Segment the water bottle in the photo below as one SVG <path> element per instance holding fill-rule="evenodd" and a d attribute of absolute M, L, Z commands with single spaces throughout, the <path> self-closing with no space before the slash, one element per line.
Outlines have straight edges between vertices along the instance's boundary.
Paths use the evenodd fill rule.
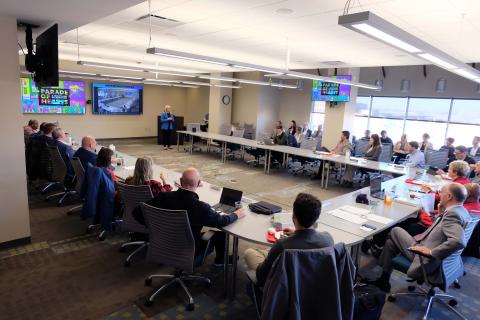
<path fill-rule="evenodd" d="M 351 153 L 350 149 L 348 149 L 345 154 L 345 156 L 348 160 L 350 158 L 351 154 Z"/>

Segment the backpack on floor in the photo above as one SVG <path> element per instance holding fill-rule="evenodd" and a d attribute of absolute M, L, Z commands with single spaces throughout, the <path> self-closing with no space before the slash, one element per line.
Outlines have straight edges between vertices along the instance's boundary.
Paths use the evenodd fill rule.
<path fill-rule="evenodd" d="M 379 320 L 385 303 L 386 294 L 375 286 L 366 284 L 357 284 L 354 288 L 355 301 L 354 308 L 354 320 Z"/>

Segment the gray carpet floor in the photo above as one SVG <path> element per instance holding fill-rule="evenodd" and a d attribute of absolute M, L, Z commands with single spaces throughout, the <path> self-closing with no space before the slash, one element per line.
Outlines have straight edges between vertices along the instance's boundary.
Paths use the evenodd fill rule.
<path fill-rule="evenodd" d="M 214 285 L 210 288 L 193 286 L 192 291 L 196 299 L 196 310 L 190 313 L 184 309 L 185 297 L 181 291 L 174 288 L 159 296 L 152 307 L 146 307 L 142 304 L 154 288 L 144 286 L 144 280 L 149 274 L 171 272 L 168 268 L 148 264 L 140 255 L 129 268 L 124 268 L 123 263 L 127 253 L 119 253 L 119 246 L 128 238 L 124 235 L 116 234 L 99 243 L 94 235 L 84 233 L 88 222 L 79 219 L 78 214 L 69 216 L 65 213 L 74 203 L 57 208 L 53 202 L 46 202 L 34 187 L 30 185 L 29 194 L 32 244 L 0 252 L 0 319 L 255 319 L 253 307 L 244 292 L 245 279 L 242 272 L 245 268 L 242 252 L 253 244 L 240 240 L 240 259 L 238 276 L 237 299 L 231 302 L 222 295 L 222 272 L 211 265 L 212 256 L 199 271 L 212 279 Z M 192 155 L 175 149 L 166 151 L 155 143 L 155 139 L 123 139 L 100 142 L 105 145 L 112 143 L 121 151 L 135 156 L 150 155 L 158 165 L 181 172 L 185 168 L 193 166 L 199 168 L 203 179 L 208 182 L 243 190 L 251 198 L 273 202 L 290 209 L 297 192 L 309 192 L 325 200 L 352 190 L 333 185 L 329 190 L 320 189 L 319 181 L 303 176 L 294 176 L 281 169 L 274 169 L 270 175 L 264 175 L 262 167 L 247 166 L 242 160 L 231 160 L 222 165 L 220 155 L 197 152 Z M 449 289 L 458 299 L 458 309 L 469 319 L 480 319 L 480 300 L 477 295 L 480 284 L 480 260 L 467 258 L 465 262 L 466 276 L 461 279 L 462 289 Z M 420 319 L 426 302 L 418 298 L 403 298 L 394 303 L 386 302 L 381 319 Z M 361 256 L 360 275 L 370 277 L 376 276 L 380 270 L 371 256 Z M 456 319 L 441 305 L 435 305 L 429 319 Z M 395 272 L 392 277 L 393 291 L 406 290 L 407 284 L 403 275 Z"/>

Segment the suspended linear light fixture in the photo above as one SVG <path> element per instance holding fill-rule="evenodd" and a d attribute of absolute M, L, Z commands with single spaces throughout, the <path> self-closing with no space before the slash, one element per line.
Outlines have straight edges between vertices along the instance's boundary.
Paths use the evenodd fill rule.
<path fill-rule="evenodd" d="M 480 71 L 479 71 L 439 49 L 422 40 L 378 16 L 369 11 L 355 13 L 339 16 L 338 20 L 338 24 L 354 31 L 378 40 L 402 50 L 415 57 L 426 60 L 439 67 L 473 81 L 480 82 Z"/>

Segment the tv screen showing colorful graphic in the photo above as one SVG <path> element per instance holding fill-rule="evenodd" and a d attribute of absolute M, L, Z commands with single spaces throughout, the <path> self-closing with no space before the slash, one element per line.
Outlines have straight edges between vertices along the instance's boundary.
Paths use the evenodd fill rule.
<path fill-rule="evenodd" d="M 92 114 L 117 115 L 138 115 L 143 113 L 143 86 L 124 85 L 114 84 L 92 83 Z"/>
<path fill-rule="evenodd" d="M 312 101 L 325 101 L 346 102 L 350 101 L 350 85 L 347 85 L 329 82 L 323 81 L 315 80 L 313 81 L 312 96 Z M 329 77 L 333 79 L 352 80 L 352 75 L 338 75 Z"/>
<path fill-rule="evenodd" d="M 84 82 L 59 80 L 59 87 L 37 87 L 32 78 L 21 78 L 21 83 L 22 113 L 29 113 L 52 114 L 85 114 L 85 86 Z"/>

